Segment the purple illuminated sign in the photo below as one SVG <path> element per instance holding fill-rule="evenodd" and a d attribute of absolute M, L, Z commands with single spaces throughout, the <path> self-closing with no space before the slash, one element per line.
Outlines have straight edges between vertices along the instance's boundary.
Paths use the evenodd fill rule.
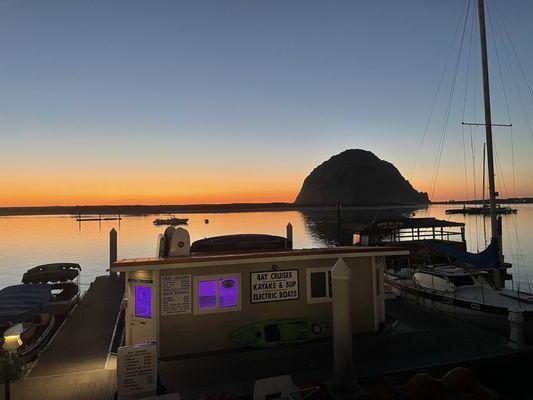
<path fill-rule="evenodd" d="M 198 284 L 198 293 L 199 309 L 205 309 L 216 308 L 217 304 L 217 280 L 211 280 L 209 281 L 200 281 Z"/>
<path fill-rule="evenodd" d="M 238 306 L 238 278 L 234 277 L 226 277 L 217 279 L 201 281 L 198 282 L 198 305 L 200 310 L 234 307 Z"/>
<path fill-rule="evenodd" d="M 223 278 L 219 280 L 219 307 L 234 307 L 238 305 L 238 282 L 236 278 Z"/>
<path fill-rule="evenodd" d="M 152 288 L 148 286 L 135 286 L 135 316 L 141 318 L 152 318 Z"/>

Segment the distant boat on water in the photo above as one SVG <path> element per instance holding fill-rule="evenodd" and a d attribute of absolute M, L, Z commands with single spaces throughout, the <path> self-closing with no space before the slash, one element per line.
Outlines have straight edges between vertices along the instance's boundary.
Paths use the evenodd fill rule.
<path fill-rule="evenodd" d="M 172 217 L 170 218 L 163 219 L 159 218 L 154 220 L 153 223 L 155 225 L 185 225 L 189 222 L 187 218 L 180 218 Z"/>
<path fill-rule="evenodd" d="M 468 215 L 472 214 L 481 215 L 490 215 L 491 211 L 489 205 L 484 205 L 480 207 L 469 207 L 463 206 L 463 208 L 459 208 L 449 209 L 445 210 L 446 214 L 463 214 Z M 500 206 L 496 206 L 495 209 L 496 214 L 512 214 L 517 213 L 517 210 L 510 207 L 504 206 L 505 207 Z"/>

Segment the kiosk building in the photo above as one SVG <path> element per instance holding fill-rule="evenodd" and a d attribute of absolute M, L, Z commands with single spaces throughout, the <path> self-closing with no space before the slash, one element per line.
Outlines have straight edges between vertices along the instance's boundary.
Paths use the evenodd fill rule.
<path fill-rule="evenodd" d="M 293 250 L 289 248 L 233 251 L 190 251 L 187 232 L 181 228 L 178 239 L 170 240 L 177 251 L 173 257 L 157 257 L 120 260 L 111 266 L 111 271 L 125 274 L 125 340 L 127 345 L 153 341 L 158 343 L 159 358 L 166 358 L 232 349 L 242 347 L 242 342 L 235 341 L 235 332 L 251 324 L 285 320 L 310 321 L 313 332 L 325 336 L 323 330 L 332 326 L 332 288 L 331 269 L 341 257 L 351 269 L 351 307 L 352 333 L 375 332 L 385 319 L 384 304 L 383 271 L 385 266 L 385 257 L 408 254 L 404 249 L 377 247 L 335 247 Z"/>

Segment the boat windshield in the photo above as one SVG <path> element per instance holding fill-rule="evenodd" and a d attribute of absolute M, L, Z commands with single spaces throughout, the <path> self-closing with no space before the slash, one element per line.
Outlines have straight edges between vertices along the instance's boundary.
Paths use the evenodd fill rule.
<path fill-rule="evenodd" d="M 455 287 L 470 286 L 475 284 L 475 282 L 471 275 L 463 275 L 461 276 L 450 276 L 448 277 L 449 281 L 455 285 Z"/>

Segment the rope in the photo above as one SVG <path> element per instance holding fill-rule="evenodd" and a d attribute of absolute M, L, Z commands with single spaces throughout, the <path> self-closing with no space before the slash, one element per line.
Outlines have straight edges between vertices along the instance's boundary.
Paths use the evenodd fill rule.
<path fill-rule="evenodd" d="M 505 23 L 499 8 L 496 2 L 497 1 L 493 1 L 493 8 L 495 9 L 498 16 L 501 21 L 505 31 L 507 37 L 513 51 L 521 72 L 523 78 L 528 88 L 531 97 L 533 100 L 533 91 L 531 85 L 530 85 L 524 70 L 517 52 Z"/>
<path fill-rule="evenodd" d="M 508 40 L 512 48 L 524 80 L 529 90 L 530 95 L 533 99 L 533 93 L 524 71 L 517 52 L 498 7 L 495 1 L 491 1 L 488 6 L 492 6 L 493 13 L 499 17 L 495 21 L 496 27 L 500 35 L 500 39 L 505 45 L 505 39 L 502 32 L 501 26 L 503 26 Z M 512 215 L 511 219 L 514 229 L 516 244 L 516 258 L 513 254 L 513 247 L 510 239 L 509 244 L 513 258 L 517 261 L 517 273 L 519 276 L 521 267 L 528 284 L 529 290 L 531 293 L 531 284 L 526 266 L 518 234 L 519 227 L 516 215 Z M 511 123 L 511 113 L 504 83 L 502 70 L 495 32 L 491 18 L 489 21 L 493 37 L 502 85 L 509 123 Z M 505 46 L 503 47 L 512 73 L 514 83 L 518 93 L 525 119 L 531 134 L 533 138 L 531 126 L 525 107 L 512 64 L 509 55 Z M 511 125 L 510 137 L 512 169 L 512 179 L 513 197 L 516 197 L 516 176 L 513 129 Z M 509 193 L 502 170 L 498 153 L 496 148 L 497 161 L 504 187 L 508 198 Z M 506 226 L 508 237 L 512 237 L 508 226 Z M 521 283 L 517 282 L 518 291 Z M 512 281 L 514 283 L 514 276 Z"/>
<path fill-rule="evenodd" d="M 528 87 L 531 96 L 533 99 L 533 92 L 526 77 L 525 73 L 523 69 L 516 50 L 510 36 L 502 16 L 496 3 L 494 2 L 488 4 L 493 4 L 497 14 L 499 18 L 496 21 L 496 27 L 499 32 L 501 37 L 503 38 L 502 26 L 510 45 L 513 50 L 516 60 L 522 73 L 522 76 Z M 512 64 L 507 47 L 504 46 L 504 50 L 511 72 L 521 106 L 524 117 L 530 134 L 533 139 L 533 128 L 529 119 L 526 109 L 522 94 L 519 87 L 518 82 L 515 71 Z"/>
<path fill-rule="evenodd" d="M 497 38 L 494 30 L 492 21 L 492 17 L 489 12 L 489 21 L 492 34 L 494 41 L 494 46 L 498 65 L 503 94 L 506 106 L 507 115 L 509 124 L 511 125 L 510 130 L 511 157 L 512 169 L 513 191 L 513 197 L 516 198 L 516 178 L 515 165 L 514 142 L 513 129 L 512 125 L 512 121 L 509 103 L 507 93 L 505 86 L 505 82 L 503 76 L 501 61 L 500 60 L 497 42 Z M 489 4 L 489 11 L 491 4 L 494 9 L 494 5 L 491 1 Z M 502 42 L 503 44 L 503 38 L 501 38 Z"/>
<path fill-rule="evenodd" d="M 470 140 L 472 159 L 472 165 L 473 183 L 474 201 L 477 201 L 476 183 L 477 181 L 476 175 L 475 154 L 475 144 L 473 132 L 474 128 L 470 125 Z M 479 251 L 479 234 L 478 219 L 476 215 L 474 215 L 476 231 L 476 247 L 478 253 Z"/>
<path fill-rule="evenodd" d="M 516 182 L 514 142 L 514 138 L 513 131 L 511 114 L 508 100 L 507 93 L 505 86 L 499 54 L 495 32 L 493 26 L 492 19 L 492 15 L 489 20 L 492 34 L 494 38 L 494 44 L 498 65 L 499 69 L 499 73 L 502 86 L 503 95 L 505 100 L 507 113 L 509 124 L 511 124 L 510 131 L 511 155 L 512 170 L 513 190 L 513 197 L 516 198 Z M 495 3 L 490 2 L 489 5 L 495 10 Z M 504 43 L 503 37 L 500 36 L 500 40 Z"/>
<path fill-rule="evenodd" d="M 457 59 L 457 63 L 456 64 L 452 82 L 452 85 L 447 107 L 445 120 L 438 149 L 438 156 L 436 160 L 434 174 L 432 182 L 431 191 L 431 198 L 433 198 L 436 184 L 438 177 L 439 168 L 445 141 L 450 113 L 454 95 L 461 56 L 462 53 L 467 23 L 470 12 L 471 1 L 468 1 L 468 5 L 464 21 Z"/>
<path fill-rule="evenodd" d="M 515 215 L 511 215 L 511 221 L 513 222 L 516 244 L 516 257 L 514 256 L 513 251 L 512 241 L 509 239 L 509 246 L 511 249 L 511 256 L 517 260 L 517 274 L 520 274 L 521 269 L 528 285 L 529 291 L 532 292 L 531 287 L 531 282 L 529 278 L 528 269 L 526 268 L 522 250 L 518 234 L 518 220 Z M 504 192 L 508 194 L 507 186 L 505 181 L 505 177 L 501 165 L 499 155 L 496 145 L 494 145 L 498 170 L 501 177 L 498 181 L 499 185 L 503 184 Z M 511 235 L 508 225 L 506 223 L 507 234 L 510 239 Z M 517 287 L 520 291 L 520 281 L 517 281 Z"/>
<path fill-rule="evenodd" d="M 445 65 L 440 78 L 436 93 L 433 100 L 428 118 L 425 127 L 422 138 L 419 144 L 416 155 L 414 163 L 410 174 L 409 181 L 413 182 L 412 181 L 417 163 L 418 162 L 422 146 L 427 135 L 432 117 L 436 104 L 446 73 L 451 56 L 462 19 L 463 14 L 463 10 L 461 10 L 460 16 L 457 22 L 455 30 L 451 44 L 446 58 Z M 468 8 L 470 5 L 470 0 L 465 0 L 463 7 L 464 9 L 468 2 Z"/>
<path fill-rule="evenodd" d="M 467 69 L 465 85 L 463 106 L 462 117 L 463 121 L 465 121 L 466 108 L 468 88 L 470 71 L 471 57 L 471 52 L 473 39 L 474 25 L 475 20 L 476 19 L 472 18 L 472 23 L 470 31 L 470 36 L 468 52 L 467 65 Z M 465 177 L 465 181 L 466 201 L 469 202 L 468 179 L 468 171 L 466 157 L 465 131 L 465 125 L 461 124 L 462 132 L 463 156 L 464 169 Z"/>

